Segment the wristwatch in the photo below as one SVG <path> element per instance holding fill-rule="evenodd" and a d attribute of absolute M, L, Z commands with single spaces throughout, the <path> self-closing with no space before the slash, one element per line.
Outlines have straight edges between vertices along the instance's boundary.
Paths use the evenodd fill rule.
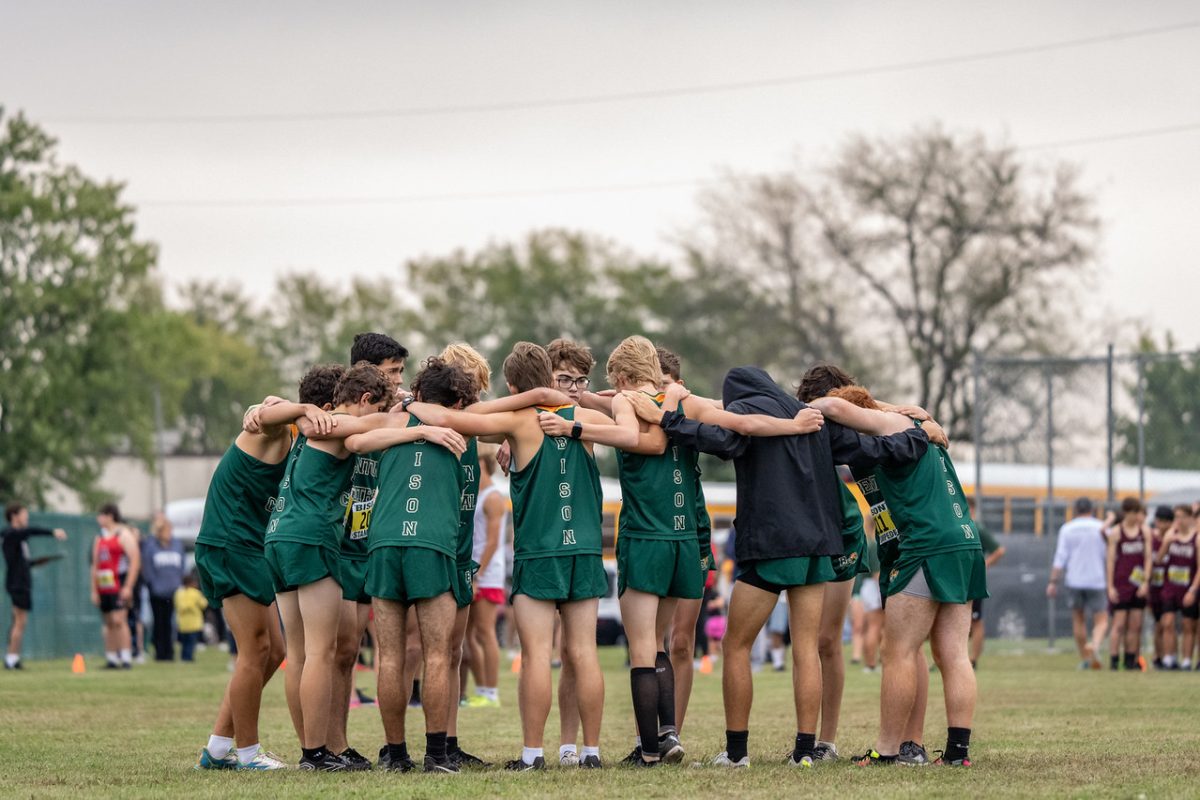
<path fill-rule="evenodd" d="M 583 425 L 580 421 L 575 421 L 572 427 L 570 435 L 572 439 L 576 439 L 577 440 L 581 438 L 583 431 Z"/>
<path fill-rule="evenodd" d="M 401 400 L 401 410 L 406 411 L 412 403 L 416 401 L 415 395 L 410 395 Z"/>

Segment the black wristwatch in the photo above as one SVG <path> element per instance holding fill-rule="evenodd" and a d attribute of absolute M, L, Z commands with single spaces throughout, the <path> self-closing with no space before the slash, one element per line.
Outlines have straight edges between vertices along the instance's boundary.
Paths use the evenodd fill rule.
<path fill-rule="evenodd" d="M 572 439 L 580 440 L 582 436 L 583 430 L 583 424 L 579 421 L 575 421 L 572 427 L 570 435 Z"/>
<path fill-rule="evenodd" d="M 401 401 L 401 411 L 407 411 L 410 405 L 416 401 L 415 395 L 409 395 Z"/>

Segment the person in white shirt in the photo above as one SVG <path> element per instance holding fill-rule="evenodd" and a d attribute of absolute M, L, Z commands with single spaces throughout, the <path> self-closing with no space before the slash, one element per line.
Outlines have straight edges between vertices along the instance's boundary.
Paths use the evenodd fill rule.
<path fill-rule="evenodd" d="M 1096 519 L 1094 505 L 1089 498 L 1078 498 L 1074 505 L 1075 518 L 1061 527 L 1054 556 L 1051 577 L 1045 593 L 1051 598 L 1058 596 L 1058 582 L 1064 578 L 1067 604 L 1071 610 L 1074 637 L 1081 660 L 1080 669 L 1100 670 L 1101 664 L 1097 655 L 1107 631 L 1108 621 L 1106 597 L 1107 579 L 1106 567 L 1107 545 L 1100 520 Z M 1092 618 L 1092 634 L 1089 641 L 1086 616 L 1090 613 Z"/>
<path fill-rule="evenodd" d="M 479 455 L 480 466 L 479 489 L 474 519 L 474 546 L 472 559 L 481 566 L 474 579 L 475 595 L 469 616 L 468 641 L 471 651 L 470 666 L 476 682 L 476 694 L 467 704 L 473 707 L 498 707 L 500 703 L 498 693 L 499 647 L 496 632 L 497 612 L 505 603 L 506 551 L 508 520 L 508 500 L 506 494 L 492 481 L 497 465 L 495 456 L 481 447 Z"/>

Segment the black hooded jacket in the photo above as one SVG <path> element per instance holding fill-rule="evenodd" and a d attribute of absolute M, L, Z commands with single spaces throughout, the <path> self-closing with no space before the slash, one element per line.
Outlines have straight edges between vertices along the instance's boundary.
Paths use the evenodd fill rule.
<path fill-rule="evenodd" d="M 917 461 L 928 449 L 928 437 L 919 427 L 885 437 L 865 436 L 829 420 L 818 433 L 776 437 L 747 437 L 716 426 L 699 423 L 676 411 L 663 416 L 662 427 L 672 440 L 727 460 L 735 460 L 737 498 L 735 554 L 739 562 L 793 557 L 842 555 L 841 503 L 835 466 L 842 463 L 863 471 L 876 466 L 894 466 Z M 723 390 L 724 408 L 735 413 L 756 413 L 779 418 L 792 418 L 807 405 L 783 391 L 764 370 L 756 367 L 737 367 L 726 375 Z"/>

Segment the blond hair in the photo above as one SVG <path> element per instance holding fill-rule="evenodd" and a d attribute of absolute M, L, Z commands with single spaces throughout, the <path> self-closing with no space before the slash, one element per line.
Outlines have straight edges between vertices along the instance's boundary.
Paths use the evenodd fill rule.
<path fill-rule="evenodd" d="M 440 356 L 442 360 L 451 365 L 459 367 L 476 381 L 479 392 L 487 392 L 490 387 L 490 366 L 481 354 L 468 344 L 460 342 L 455 342 L 446 346 Z"/>
<path fill-rule="evenodd" d="M 609 358 L 606 367 L 609 383 L 615 387 L 620 378 L 631 385 L 650 384 L 657 386 L 662 382 L 662 373 L 656 348 L 646 337 L 635 335 L 626 338 L 614 349 Z"/>

